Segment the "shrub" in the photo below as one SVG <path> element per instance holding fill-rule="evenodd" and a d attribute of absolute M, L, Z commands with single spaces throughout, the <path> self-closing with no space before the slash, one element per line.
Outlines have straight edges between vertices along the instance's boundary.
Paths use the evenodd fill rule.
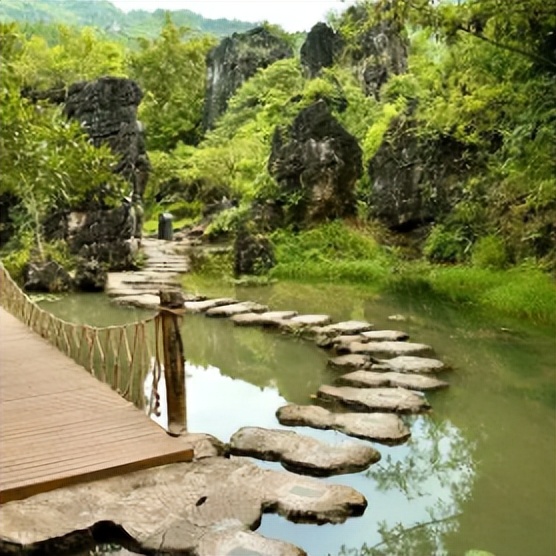
<path fill-rule="evenodd" d="M 504 242 L 499 236 L 489 235 L 479 239 L 474 245 L 472 253 L 472 261 L 473 265 L 480 268 L 501 269 L 505 267 L 508 261 L 508 256 Z"/>

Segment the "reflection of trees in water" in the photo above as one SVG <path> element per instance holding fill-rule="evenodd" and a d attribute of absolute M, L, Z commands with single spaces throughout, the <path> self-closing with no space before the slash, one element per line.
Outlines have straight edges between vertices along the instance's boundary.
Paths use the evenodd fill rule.
<path fill-rule="evenodd" d="M 410 451 L 400 461 L 389 455 L 367 471 L 366 475 L 375 481 L 378 490 L 383 492 L 397 490 L 404 494 L 409 501 L 424 497 L 434 497 L 434 501 L 426 506 L 427 518 L 415 523 L 398 522 L 393 524 L 382 521 L 378 526 L 381 542 L 371 546 L 364 544 L 359 548 L 342 547 L 339 556 L 411 556 L 432 555 L 439 556 L 447 554 L 443 541 L 446 534 L 457 530 L 462 504 L 471 495 L 475 470 L 473 459 L 474 446 L 448 421 L 437 422 L 432 418 L 420 417 L 412 424 L 413 436 L 407 447 Z"/>

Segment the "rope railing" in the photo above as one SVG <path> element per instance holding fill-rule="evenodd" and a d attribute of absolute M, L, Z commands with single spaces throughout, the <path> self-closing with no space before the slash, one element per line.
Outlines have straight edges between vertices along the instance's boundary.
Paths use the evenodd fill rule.
<path fill-rule="evenodd" d="M 9 312 L 100 380 L 108 384 L 125 398 L 142 408 L 147 406 L 150 412 L 156 412 L 156 399 L 146 400 L 144 394 L 144 382 L 148 373 L 153 372 L 153 392 L 156 396 L 156 384 L 163 368 L 160 314 L 141 321 L 117 326 L 98 327 L 68 322 L 44 310 L 20 289 L 0 262 L 0 304 Z"/>

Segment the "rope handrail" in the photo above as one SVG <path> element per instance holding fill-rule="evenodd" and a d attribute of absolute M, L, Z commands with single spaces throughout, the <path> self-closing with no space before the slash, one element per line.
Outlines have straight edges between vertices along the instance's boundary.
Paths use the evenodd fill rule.
<path fill-rule="evenodd" d="M 0 261 L 0 304 L 13 315 L 97 378 L 107 383 L 125 398 L 141 407 L 148 406 L 149 412 L 157 412 L 156 402 L 152 395 L 150 400 L 145 400 L 143 389 L 144 382 L 148 373 L 153 372 L 153 381 L 158 382 L 162 366 L 159 314 L 140 321 L 126 324 L 100 327 L 68 322 L 44 310 L 25 293 L 20 288 Z M 154 396 L 156 388 L 152 388 Z"/>

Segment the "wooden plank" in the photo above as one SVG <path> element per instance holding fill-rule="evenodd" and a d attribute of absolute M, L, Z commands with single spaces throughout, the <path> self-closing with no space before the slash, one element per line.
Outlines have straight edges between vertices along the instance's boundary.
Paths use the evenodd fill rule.
<path fill-rule="evenodd" d="M 183 438 L 172 438 L 142 412 L 92 376 L 0 307 L 0 503 L 16 500 L 64 486 L 100 479 L 168 463 L 191 461 L 194 452 Z"/>

